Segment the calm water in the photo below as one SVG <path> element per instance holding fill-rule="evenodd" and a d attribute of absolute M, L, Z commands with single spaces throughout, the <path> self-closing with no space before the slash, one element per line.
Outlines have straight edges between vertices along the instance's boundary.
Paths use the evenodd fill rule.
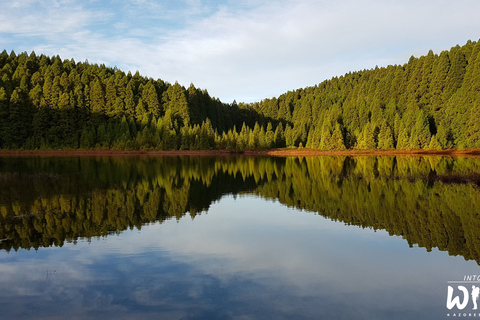
<path fill-rule="evenodd" d="M 225 157 L 219 158 L 170 157 L 32 158 L 0 158 L 0 307 L 2 319 L 428 319 L 447 319 L 464 312 L 467 318 L 479 317 L 470 294 L 471 286 L 480 282 L 454 283 L 447 281 L 464 281 L 466 276 L 480 275 L 480 190 L 479 186 L 480 158 L 362 157 L 270 158 Z M 454 289 L 451 300 L 457 296 L 459 304 L 465 299 L 458 286 L 468 288 L 468 304 L 460 310 L 458 303 L 450 310 L 446 307 L 448 285 Z"/>

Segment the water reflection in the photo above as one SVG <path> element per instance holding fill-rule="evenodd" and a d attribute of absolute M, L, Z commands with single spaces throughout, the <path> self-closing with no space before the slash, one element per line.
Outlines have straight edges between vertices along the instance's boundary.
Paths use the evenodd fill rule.
<path fill-rule="evenodd" d="M 480 262 L 480 240 L 479 231 L 480 193 L 475 178 L 480 170 L 480 160 L 475 158 L 413 157 L 327 157 L 298 158 L 234 157 L 210 158 L 181 157 L 151 158 L 107 157 L 103 158 L 0 158 L 0 248 L 5 250 L 57 246 L 83 238 L 103 236 L 133 228 L 141 229 L 143 225 L 172 218 L 178 219 L 187 214 L 194 218 L 198 213 L 207 211 L 211 204 L 226 194 L 255 194 L 267 199 L 277 200 L 284 205 L 315 212 L 331 219 L 359 226 L 386 230 L 392 235 L 401 235 L 411 246 L 416 245 L 429 249 L 436 248 Z"/>
<path fill-rule="evenodd" d="M 480 170 L 480 162 L 476 159 L 381 157 L 253 158 L 244 157 L 190 158 L 110 157 L 102 158 L 0 158 L 0 297 L 1 315 L 11 319 L 51 318 L 92 319 L 244 319 L 248 318 L 301 319 L 335 318 L 342 319 L 437 319 L 445 316 L 446 281 L 459 279 L 465 274 L 478 274 L 480 201 L 477 174 Z M 435 248 L 461 257 L 451 257 Z"/>
<path fill-rule="evenodd" d="M 434 250 L 426 255 L 424 249 L 408 247 L 400 237 L 390 237 L 386 231 L 376 232 L 348 226 L 255 197 L 242 195 L 236 198 L 228 195 L 211 206 L 208 215 L 200 215 L 193 220 L 187 216 L 145 226 L 140 230 L 126 230 L 119 236 L 113 235 L 96 240 L 79 239 L 77 244 L 67 243 L 61 248 L 41 248 L 37 251 L 20 250 L 15 253 L 0 255 L 0 307 L 6 319 L 50 319 L 54 318 L 89 319 L 362 319 L 438 319 L 445 315 L 445 281 L 466 273 L 476 273 L 476 262 L 469 263 Z"/>

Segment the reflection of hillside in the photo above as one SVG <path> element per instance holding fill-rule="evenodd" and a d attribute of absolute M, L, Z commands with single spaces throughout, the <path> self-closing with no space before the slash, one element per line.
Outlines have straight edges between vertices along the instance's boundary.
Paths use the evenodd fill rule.
<path fill-rule="evenodd" d="M 188 213 L 193 217 L 199 212 L 206 211 L 213 201 L 220 199 L 223 194 L 236 193 L 254 189 L 259 181 L 265 178 L 266 173 L 260 174 L 255 168 L 264 167 L 265 158 L 226 158 L 219 162 L 212 158 L 87 158 L 66 159 L 58 158 L 16 159 L 2 158 L 0 165 L 0 248 L 8 250 L 22 248 L 35 248 L 54 245 L 61 246 L 64 241 L 74 241 L 79 237 L 89 237 L 102 236 L 134 227 L 139 228 L 144 224 L 174 217 L 179 218 Z"/>
<path fill-rule="evenodd" d="M 466 174 L 479 171 L 480 162 L 476 159 L 460 159 L 381 157 L 346 158 L 342 161 L 332 157 L 307 158 L 302 161 L 287 159 L 284 173 L 279 180 L 267 183 L 259 187 L 256 192 L 264 197 L 277 199 L 284 204 L 316 212 L 326 217 L 344 222 L 348 224 L 387 230 L 392 235 L 401 235 L 411 246 L 416 244 L 430 251 L 434 246 L 453 255 L 461 255 L 468 259 L 473 259 L 480 263 L 480 189 L 473 184 L 448 184 L 428 179 L 429 176 L 439 174 Z"/>
<path fill-rule="evenodd" d="M 113 158 L 0 158 L 0 247 L 6 250 L 56 245 L 83 237 L 102 236 L 134 227 L 139 228 L 144 224 L 189 214 L 193 217 L 199 212 L 208 210 L 210 204 L 225 194 L 254 193 L 266 198 L 278 199 L 283 204 L 315 212 L 332 219 L 359 226 L 387 230 L 390 234 L 401 235 L 412 245 L 416 244 L 429 250 L 434 247 L 480 262 L 480 189 L 471 183 L 445 183 L 431 178 L 437 175 L 462 175 L 480 171 L 480 161 L 473 159 L 384 157 L 361 157 L 269 158 L 228 157 L 218 158 L 122 158 Z"/>

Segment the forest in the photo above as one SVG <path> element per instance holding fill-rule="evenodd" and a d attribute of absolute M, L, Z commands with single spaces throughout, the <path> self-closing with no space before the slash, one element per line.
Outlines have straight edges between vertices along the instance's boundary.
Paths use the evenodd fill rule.
<path fill-rule="evenodd" d="M 318 85 L 293 91 L 255 103 L 225 103 L 209 95 L 208 91 L 197 88 L 192 84 L 187 88 L 177 83 L 172 84 L 106 66 L 42 55 L 2 51 L 0 55 L 0 149 L 48 150 L 97 149 L 124 150 L 188 150 L 229 149 L 234 150 L 303 147 L 322 150 L 428 150 L 480 148 L 480 42 L 468 41 L 465 45 L 453 47 L 438 54 L 432 52 L 420 57 L 411 57 L 407 63 L 353 72 L 324 81 Z"/>
<path fill-rule="evenodd" d="M 330 156 L 299 158 L 254 157 L 238 156 L 234 157 L 76 157 L 44 157 L 0 158 L 0 249 L 9 251 L 62 245 L 69 242 L 114 234 L 127 229 L 141 229 L 143 225 L 173 219 L 181 219 L 187 214 L 193 219 L 199 214 L 208 214 L 209 206 L 226 195 L 240 196 L 253 194 L 354 226 L 388 231 L 390 235 L 402 236 L 410 246 L 418 245 L 429 251 L 435 248 L 480 263 L 480 240 L 478 236 L 480 203 L 479 180 L 466 183 L 435 177 L 467 176 L 480 170 L 479 158 L 415 157 Z"/>

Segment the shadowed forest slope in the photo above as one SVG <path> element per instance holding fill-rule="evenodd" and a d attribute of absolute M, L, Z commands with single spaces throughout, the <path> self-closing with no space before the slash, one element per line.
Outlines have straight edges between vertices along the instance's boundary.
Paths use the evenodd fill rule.
<path fill-rule="evenodd" d="M 315 86 L 288 92 L 278 97 L 251 104 L 223 103 L 191 84 L 188 88 L 160 80 L 156 80 L 105 66 L 41 55 L 3 51 L 0 55 L 0 149 L 132 149 L 155 150 L 196 149 L 266 149 L 276 147 L 306 147 L 324 150 L 358 149 L 363 150 L 415 149 L 480 148 L 480 42 L 470 42 L 435 55 L 432 51 L 418 58 L 412 57 L 404 64 L 353 72 L 323 82 Z"/>

